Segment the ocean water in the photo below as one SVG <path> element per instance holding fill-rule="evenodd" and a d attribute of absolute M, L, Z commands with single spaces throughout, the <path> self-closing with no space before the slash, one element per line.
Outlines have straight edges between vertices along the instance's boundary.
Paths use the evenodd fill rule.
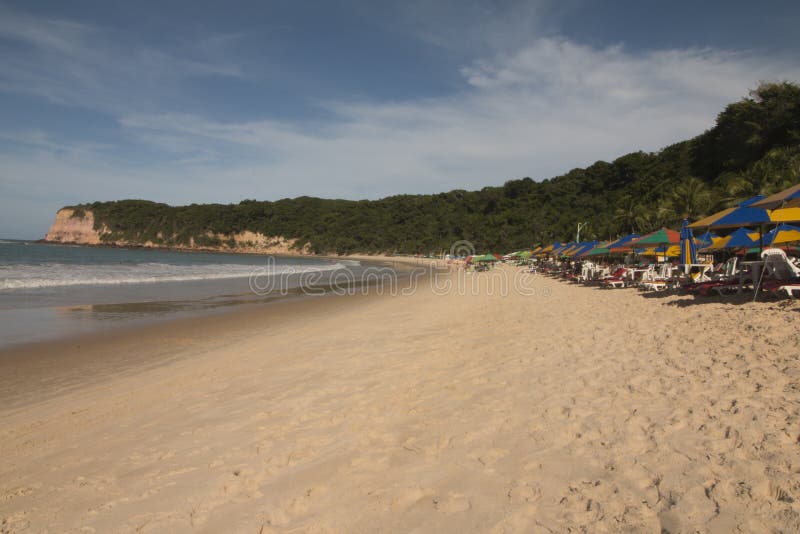
<path fill-rule="evenodd" d="M 303 297 L 300 286 L 325 287 L 332 277 L 338 280 L 357 280 L 362 269 L 360 262 L 314 258 L 194 252 L 59 245 L 0 239 L 0 347 L 110 329 L 134 324 L 220 311 L 235 306 L 260 304 L 281 299 Z"/>

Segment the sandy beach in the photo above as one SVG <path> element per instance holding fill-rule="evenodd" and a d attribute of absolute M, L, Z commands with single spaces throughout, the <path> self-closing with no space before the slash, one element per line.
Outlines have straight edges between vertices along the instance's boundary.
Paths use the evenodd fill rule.
<path fill-rule="evenodd" d="M 438 278 L 438 292 L 424 281 L 412 294 L 323 297 L 58 343 L 48 343 L 0 353 L 0 532 L 550 532 L 793 532 L 800 528 L 800 304 L 673 296 L 647 298 L 633 289 L 607 291 L 531 276 L 522 280 L 528 294 L 501 288 L 519 272 L 503 265 L 487 273 L 453 274 Z"/>

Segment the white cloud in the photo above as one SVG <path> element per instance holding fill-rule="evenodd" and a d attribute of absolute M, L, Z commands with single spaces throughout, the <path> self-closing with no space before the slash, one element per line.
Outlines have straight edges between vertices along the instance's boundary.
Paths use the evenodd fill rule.
<path fill-rule="evenodd" d="M 709 50 L 675 50 L 636 55 L 619 46 L 597 50 L 562 39 L 541 39 L 513 54 L 480 60 L 462 69 L 466 85 L 460 93 L 446 97 L 396 103 L 366 102 L 324 104 L 339 120 L 324 126 L 261 121 L 222 123 L 191 115 L 133 115 L 122 118 L 120 124 L 133 135 L 155 147 L 189 153 L 217 153 L 231 171 L 246 169 L 263 177 L 265 186 L 252 196 L 270 196 L 270 187 L 287 180 L 296 185 L 294 195 L 307 192 L 301 188 L 325 182 L 328 194 L 376 197 L 397 192 L 436 191 L 456 187 L 476 187 L 526 175 L 541 179 L 599 159 L 609 159 L 637 149 L 651 151 L 695 135 L 708 128 L 724 105 L 740 98 L 761 79 L 798 77 L 800 72 L 782 61 Z"/>

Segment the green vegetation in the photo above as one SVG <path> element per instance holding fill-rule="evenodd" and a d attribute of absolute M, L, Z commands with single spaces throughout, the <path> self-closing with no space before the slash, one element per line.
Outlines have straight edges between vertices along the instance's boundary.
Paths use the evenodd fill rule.
<path fill-rule="evenodd" d="M 75 207 L 72 214 L 71 213 L 71 218 L 77 218 L 82 219 L 86 216 L 85 211 L 82 207 Z"/>
<path fill-rule="evenodd" d="M 232 241 L 208 236 L 214 234 L 228 235 L 245 230 L 297 239 L 299 247 L 307 242 L 314 253 L 391 252 L 411 253 L 447 250 L 455 240 L 471 240 L 479 250 L 508 251 L 557 240 L 570 240 L 578 222 L 590 222 L 582 234 L 586 238 L 608 239 L 632 231 L 645 232 L 663 226 L 676 227 L 685 214 L 695 219 L 758 193 L 767 194 L 800 182 L 800 85 L 785 83 L 763 84 L 745 99 L 727 106 L 711 129 L 693 139 L 672 145 L 656 153 L 633 152 L 610 163 L 600 161 L 584 169 L 573 169 L 566 174 L 540 182 L 527 178 L 509 181 L 500 187 L 487 187 L 477 191 L 458 190 L 432 195 L 400 195 L 373 201 L 334 200 L 305 197 L 268 202 L 247 200 L 235 205 L 195 205 L 177 207 L 141 200 L 81 204 L 75 208 L 92 210 L 97 228 L 109 227 L 108 240 L 125 239 L 139 242 L 150 241 L 167 245 L 187 245 L 191 239 L 203 246 L 232 246 Z"/>

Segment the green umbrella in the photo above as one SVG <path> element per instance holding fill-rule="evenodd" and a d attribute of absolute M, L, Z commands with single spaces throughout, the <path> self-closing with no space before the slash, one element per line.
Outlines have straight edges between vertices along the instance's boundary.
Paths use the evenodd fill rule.
<path fill-rule="evenodd" d="M 485 254 L 487 255 L 476 257 L 478 258 L 473 258 L 474 263 L 475 262 L 494 262 L 498 261 L 496 257 L 491 254 Z"/>

